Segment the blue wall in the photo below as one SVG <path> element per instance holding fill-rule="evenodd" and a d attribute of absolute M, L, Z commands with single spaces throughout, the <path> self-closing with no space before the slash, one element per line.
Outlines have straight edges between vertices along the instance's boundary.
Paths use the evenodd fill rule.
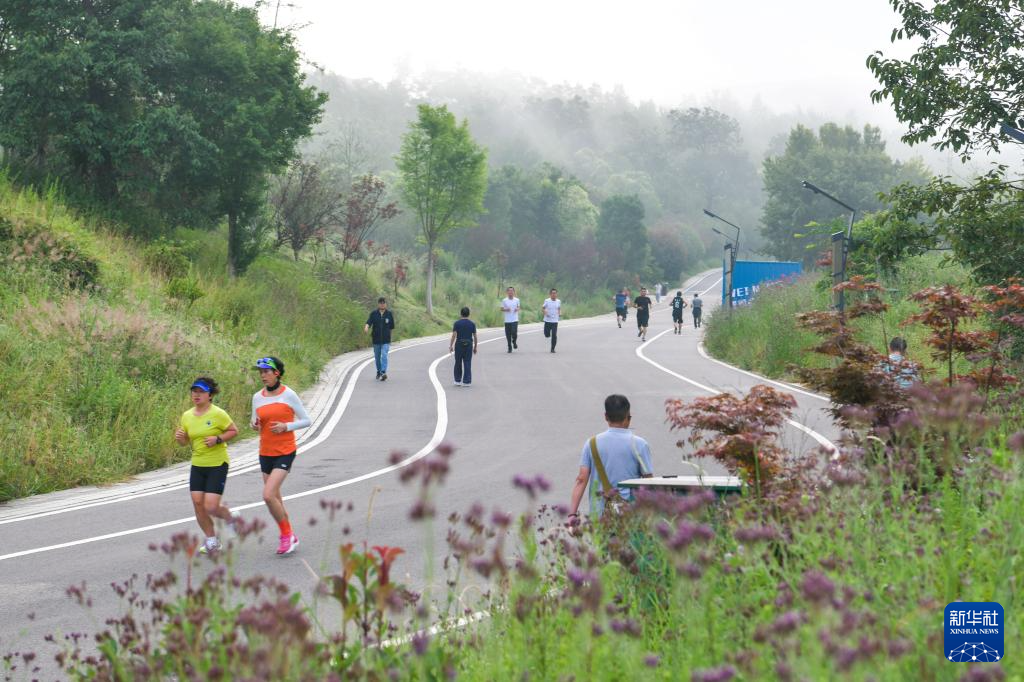
<path fill-rule="evenodd" d="M 799 276 L 802 271 L 802 264 L 798 262 L 780 262 L 736 261 L 733 279 L 733 300 L 736 305 L 748 304 L 761 286 L 766 286 Z M 723 260 L 722 301 L 723 306 L 727 304 L 727 262 Z"/>

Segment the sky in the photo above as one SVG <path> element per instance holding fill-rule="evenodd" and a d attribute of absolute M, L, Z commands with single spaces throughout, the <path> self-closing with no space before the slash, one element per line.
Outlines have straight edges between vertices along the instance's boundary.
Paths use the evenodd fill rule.
<path fill-rule="evenodd" d="M 897 125 L 888 105 L 872 105 L 868 96 L 875 83 L 864 62 L 874 49 L 906 56 L 910 48 L 891 45 L 889 37 L 898 20 L 887 0 L 713 0 L 600 2 L 573 0 L 523 0 L 501 3 L 485 0 L 377 0 L 373 2 L 342 2 L 338 0 L 281 0 L 278 25 L 296 27 L 300 46 L 308 59 L 339 75 L 387 82 L 397 76 L 440 70 L 466 69 L 486 73 L 513 72 L 557 83 L 621 87 L 631 99 L 671 106 L 726 94 L 745 104 L 757 97 L 771 109 L 851 114 L 888 127 Z M 263 21 L 272 23 L 277 2 L 264 0 Z M 252 6 L 256 0 L 245 0 L 239 4 Z"/>

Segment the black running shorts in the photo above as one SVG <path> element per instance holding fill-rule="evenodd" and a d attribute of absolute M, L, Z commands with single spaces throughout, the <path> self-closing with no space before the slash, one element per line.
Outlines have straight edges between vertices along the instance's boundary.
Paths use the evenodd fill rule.
<path fill-rule="evenodd" d="M 296 452 L 287 455 L 271 456 L 266 456 L 260 455 L 259 459 L 261 471 L 265 474 L 269 475 L 274 469 L 281 469 L 287 472 L 291 471 L 294 460 L 296 456 Z"/>
<path fill-rule="evenodd" d="M 680 309 L 679 311 L 673 310 L 672 317 L 673 321 L 677 323 L 681 323 L 683 319 L 682 311 Z"/>
<path fill-rule="evenodd" d="M 226 484 L 226 479 L 229 466 L 227 462 L 220 465 L 209 467 L 192 465 L 190 476 L 190 492 L 201 492 L 219 495 L 223 495 Z"/>

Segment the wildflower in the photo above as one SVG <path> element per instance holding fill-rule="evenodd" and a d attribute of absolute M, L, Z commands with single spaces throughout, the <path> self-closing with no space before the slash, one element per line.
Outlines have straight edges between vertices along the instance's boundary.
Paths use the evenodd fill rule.
<path fill-rule="evenodd" d="M 717 668 L 699 670 L 695 670 L 691 676 L 691 682 L 727 682 L 735 677 L 737 671 L 732 665 L 725 665 Z"/>
<path fill-rule="evenodd" d="M 835 585 L 829 578 L 819 571 L 811 570 L 804 573 L 800 586 L 802 595 L 809 601 L 816 603 L 820 603 L 829 599 L 833 596 L 835 589 Z"/>
<path fill-rule="evenodd" d="M 645 657 L 644 662 L 647 667 L 654 668 L 659 667 L 660 659 L 657 655 L 653 654 L 649 654 Z"/>
<path fill-rule="evenodd" d="M 426 653 L 429 643 L 429 636 L 423 632 L 418 632 L 413 635 L 412 640 L 413 649 L 417 656 L 422 656 Z"/>
<path fill-rule="evenodd" d="M 748 526 L 739 528 L 733 533 L 737 541 L 749 543 L 763 541 L 776 540 L 781 537 L 777 529 L 771 526 L 763 525 L 758 525 L 754 526 Z"/>

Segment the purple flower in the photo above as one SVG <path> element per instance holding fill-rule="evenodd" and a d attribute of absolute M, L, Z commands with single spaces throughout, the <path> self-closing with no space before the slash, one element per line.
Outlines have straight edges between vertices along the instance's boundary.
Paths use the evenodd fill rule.
<path fill-rule="evenodd" d="M 1007 446 L 1011 449 L 1018 452 L 1024 450 L 1024 431 L 1018 431 L 1011 435 L 1007 439 Z"/>
<path fill-rule="evenodd" d="M 820 572 L 815 570 L 809 570 L 804 573 L 800 586 L 802 595 L 809 601 L 819 603 L 831 599 L 835 591 L 835 585 L 827 576 Z"/>
<path fill-rule="evenodd" d="M 422 632 L 418 632 L 413 635 L 412 640 L 413 648 L 417 656 L 422 656 L 426 653 L 429 643 L 429 636 Z"/>
<path fill-rule="evenodd" d="M 732 665 L 725 665 L 717 668 L 699 670 L 695 670 L 691 676 L 691 682 L 727 682 L 735 677 L 737 671 Z"/>
<path fill-rule="evenodd" d="M 644 662 L 647 667 L 654 668 L 659 667 L 660 659 L 657 655 L 653 654 L 649 654 L 645 657 Z"/>
<path fill-rule="evenodd" d="M 773 630 L 780 634 L 786 634 L 791 632 L 801 625 L 803 617 L 799 611 L 793 610 L 784 613 L 775 619 L 771 626 Z"/>
<path fill-rule="evenodd" d="M 764 525 L 757 525 L 738 528 L 734 533 L 734 537 L 740 542 L 744 542 L 749 543 L 763 541 L 775 540 L 781 537 L 779 532 L 775 527 Z"/>

